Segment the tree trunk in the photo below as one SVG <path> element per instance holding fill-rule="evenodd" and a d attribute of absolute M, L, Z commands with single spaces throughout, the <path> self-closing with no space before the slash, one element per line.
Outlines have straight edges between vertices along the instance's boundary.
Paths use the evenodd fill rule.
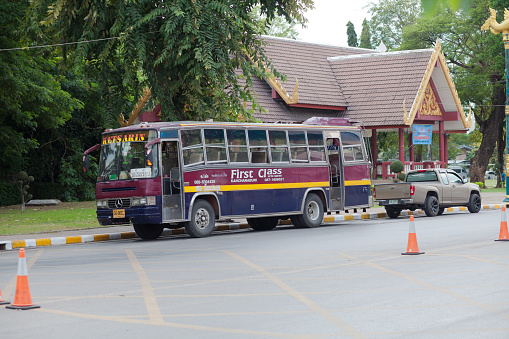
<path fill-rule="evenodd" d="M 482 135 L 482 140 L 479 148 L 470 161 L 470 168 L 471 182 L 480 182 L 484 183 L 484 179 L 485 173 L 489 164 L 489 160 L 493 153 L 499 137 L 499 133 L 504 133 L 502 128 L 505 116 L 505 108 L 503 105 L 494 107 L 493 111 L 487 119 L 483 121 L 478 121 L 479 126 L 479 130 Z M 498 99 L 502 94 L 502 101 L 497 100 L 493 100 L 494 104 L 505 103 L 503 89 L 494 95 L 494 99 Z"/>

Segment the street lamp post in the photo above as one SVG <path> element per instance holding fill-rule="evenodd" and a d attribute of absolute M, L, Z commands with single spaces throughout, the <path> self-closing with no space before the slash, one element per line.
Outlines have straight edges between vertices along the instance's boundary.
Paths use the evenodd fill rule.
<path fill-rule="evenodd" d="M 505 63 L 506 85 L 506 101 L 505 105 L 506 127 L 506 159 L 505 169 L 506 197 L 503 202 L 509 202 L 509 121 L 508 117 L 509 113 L 509 11 L 505 8 L 504 14 L 505 20 L 499 24 L 496 20 L 496 11 L 490 8 L 491 15 L 481 27 L 482 30 L 486 30 L 490 29 L 492 33 L 496 34 L 501 33 L 503 38 L 505 51 Z"/>

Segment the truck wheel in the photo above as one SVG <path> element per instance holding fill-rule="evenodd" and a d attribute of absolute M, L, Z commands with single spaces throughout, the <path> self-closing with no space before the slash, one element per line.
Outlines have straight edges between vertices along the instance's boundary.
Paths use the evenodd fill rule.
<path fill-rule="evenodd" d="M 133 229 L 134 227 L 135 232 L 141 239 L 146 240 L 150 240 L 157 239 L 162 233 L 164 228 L 162 225 L 158 224 L 133 224 Z"/>
<path fill-rule="evenodd" d="M 275 217 L 266 217 L 264 218 L 248 218 L 247 221 L 249 225 L 253 230 L 258 231 L 266 231 L 274 229 L 277 225 L 279 218 Z"/>
<path fill-rule="evenodd" d="M 319 196 L 311 192 L 306 198 L 304 208 L 304 213 L 301 215 L 297 215 L 296 218 L 301 227 L 306 228 L 312 228 L 317 227 L 321 224 L 323 219 L 324 209 L 322 201 Z"/>
<path fill-rule="evenodd" d="M 394 219 L 399 217 L 401 210 L 393 207 L 385 207 L 386 211 L 386 213 L 389 217 Z"/>
<path fill-rule="evenodd" d="M 440 207 L 438 211 L 438 214 L 436 215 L 442 215 L 445 209 L 444 207 Z"/>
<path fill-rule="evenodd" d="M 203 200 L 198 200 L 194 202 L 191 214 L 190 215 L 190 219 L 185 225 L 186 233 L 193 237 L 205 237 L 209 235 L 212 231 L 215 224 L 215 214 L 214 210 L 211 205 L 207 201 Z"/>
<path fill-rule="evenodd" d="M 429 195 L 431 196 L 426 197 L 424 210 L 427 216 L 430 217 L 437 216 L 440 208 L 438 200 L 435 196 Z"/>
<path fill-rule="evenodd" d="M 481 207 L 481 200 L 480 196 L 476 193 L 472 193 L 470 197 L 469 202 L 468 208 L 469 212 L 473 213 L 477 213 L 480 211 Z"/>

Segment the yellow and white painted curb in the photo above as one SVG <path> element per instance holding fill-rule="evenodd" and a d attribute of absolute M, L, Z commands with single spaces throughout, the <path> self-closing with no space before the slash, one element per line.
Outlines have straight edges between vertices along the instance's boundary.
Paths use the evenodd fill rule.
<path fill-rule="evenodd" d="M 94 242 L 134 238 L 137 237 L 134 231 L 130 232 L 113 233 L 90 235 L 86 235 L 62 237 L 57 237 L 38 239 L 33 239 L 0 241 L 0 250 L 10 250 L 18 248 L 23 248 L 62 245 L 68 244 Z M 324 215 L 323 223 L 330 223 L 368 219 L 388 218 L 385 212 L 372 212 L 370 213 L 357 213 L 341 215 Z M 251 228 L 247 223 L 228 223 L 226 224 L 216 224 L 213 231 L 222 231 Z M 165 229 L 162 235 L 170 235 L 187 234 L 183 228 L 169 230 Z M 419 209 L 414 211 L 406 210 L 401 211 L 400 216 L 423 215 L 423 211 Z M 448 212 L 468 211 L 467 207 L 451 207 L 445 209 L 443 213 Z M 489 205 L 483 205 L 481 209 L 501 209 L 503 204 L 491 204 Z M 291 220 L 282 220 L 279 225 L 291 225 Z"/>

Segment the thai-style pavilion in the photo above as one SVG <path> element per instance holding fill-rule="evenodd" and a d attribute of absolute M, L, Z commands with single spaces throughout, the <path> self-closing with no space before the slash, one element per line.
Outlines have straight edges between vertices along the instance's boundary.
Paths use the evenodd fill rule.
<path fill-rule="evenodd" d="M 391 52 L 379 52 L 375 50 L 317 44 L 288 39 L 269 37 L 262 37 L 266 43 L 265 51 L 277 70 L 287 76 L 287 81 L 282 84 L 274 78 L 266 80 L 255 79 L 254 88 L 265 113 L 255 113 L 255 117 L 263 122 L 300 123 L 313 116 L 346 118 L 363 124 L 371 138 L 373 159 L 377 173 L 384 178 L 393 175 L 389 169 L 390 162 L 377 162 L 377 131 L 390 131 L 397 132 L 399 136 L 399 158 L 405 165 L 405 170 L 417 168 L 442 167 L 447 165 L 447 142 L 449 133 L 464 133 L 472 126 L 471 113 L 467 118 L 457 93 L 438 40 L 433 49 L 426 49 Z M 412 125 L 433 125 L 433 133 L 439 133 L 439 161 L 415 163 L 412 141 Z M 409 155 L 405 160 L 405 135 L 407 135 Z"/>

